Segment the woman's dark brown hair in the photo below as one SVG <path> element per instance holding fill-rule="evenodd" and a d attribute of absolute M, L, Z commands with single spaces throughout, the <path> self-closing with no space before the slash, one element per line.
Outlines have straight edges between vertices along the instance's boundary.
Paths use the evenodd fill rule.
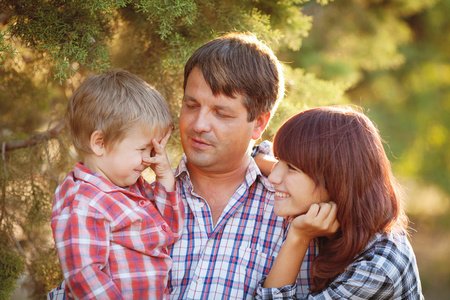
<path fill-rule="evenodd" d="M 274 141 L 274 153 L 277 158 L 295 166 L 300 169 L 314 180 L 317 186 L 322 185 L 327 189 L 331 200 L 337 204 L 337 216 L 341 228 L 332 238 L 319 238 L 319 253 L 312 265 L 312 291 L 319 291 L 323 289 L 353 261 L 364 249 L 374 234 L 381 232 L 400 232 L 406 230 L 407 220 L 398 191 L 398 187 L 391 171 L 391 166 L 384 150 L 382 140 L 377 129 L 367 116 L 350 107 L 319 107 L 303 111 L 286 121 L 276 134 Z"/>

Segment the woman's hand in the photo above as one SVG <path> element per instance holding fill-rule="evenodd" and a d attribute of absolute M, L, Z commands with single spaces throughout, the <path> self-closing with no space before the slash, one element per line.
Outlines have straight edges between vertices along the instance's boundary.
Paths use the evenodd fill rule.
<path fill-rule="evenodd" d="M 288 238 L 290 235 L 305 241 L 309 241 L 317 237 L 330 235 L 336 232 L 340 225 L 336 217 L 337 211 L 337 205 L 333 202 L 328 202 L 326 203 L 312 204 L 307 213 L 294 217 L 289 217 L 290 226 Z"/>
<path fill-rule="evenodd" d="M 340 225 L 336 218 L 337 208 L 334 202 L 313 204 L 306 214 L 288 218 L 290 225 L 289 231 L 286 239 L 280 250 L 272 268 L 267 277 L 263 285 L 264 288 L 277 287 L 281 287 L 294 284 L 300 269 L 305 254 L 312 239 L 322 236 L 326 236 L 335 233 L 338 229 Z"/>

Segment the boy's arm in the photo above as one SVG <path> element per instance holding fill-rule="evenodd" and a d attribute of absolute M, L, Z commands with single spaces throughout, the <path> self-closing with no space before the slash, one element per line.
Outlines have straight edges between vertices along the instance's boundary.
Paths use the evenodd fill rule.
<path fill-rule="evenodd" d="M 179 194 L 178 190 L 171 192 L 167 192 L 160 182 L 156 181 L 150 185 L 147 189 L 152 189 L 153 198 L 158 209 L 165 221 L 172 231 L 174 235 L 176 241 L 181 237 L 183 229 L 185 213 L 184 205 L 182 200 Z"/>
<path fill-rule="evenodd" d="M 154 155 L 147 160 L 146 160 L 155 173 L 156 177 L 156 181 L 152 185 L 153 187 L 154 199 L 161 214 L 171 229 L 175 236 L 175 239 L 178 240 L 182 233 L 184 222 L 184 206 L 179 194 L 176 190 L 175 176 L 172 170 L 166 153 L 164 148 L 170 136 L 171 131 L 169 131 L 159 144 L 154 138 L 152 141 L 154 148 Z M 162 186 L 165 188 L 160 188 Z"/>
<path fill-rule="evenodd" d="M 70 289 L 71 297 L 80 298 L 91 296 L 95 294 L 100 299 L 121 299 L 121 294 L 118 288 L 109 276 L 103 272 L 103 268 L 107 265 L 110 244 L 109 227 L 109 223 L 98 211 L 90 209 L 84 210 L 76 208 L 68 208 L 52 218 L 52 228 L 56 246 L 61 266 L 67 285 Z"/>
<path fill-rule="evenodd" d="M 291 222 L 288 234 L 263 285 L 264 288 L 268 288 L 281 287 L 294 284 L 298 275 L 303 259 L 311 240 L 317 237 L 329 235 L 337 231 L 339 224 L 336 218 L 337 207 L 334 202 L 327 203 L 313 204 L 306 214 L 291 218 Z"/>

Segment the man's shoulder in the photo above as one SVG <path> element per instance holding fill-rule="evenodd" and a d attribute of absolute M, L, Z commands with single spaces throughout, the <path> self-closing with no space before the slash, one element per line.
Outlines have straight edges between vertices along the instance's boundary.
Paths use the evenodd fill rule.
<path fill-rule="evenodd" d="M 273 186 L 269 181 L 267 177 L 263 175 L 254 160 L 251 160 L 251 161 L 247 169 L 247 171 L 245 179 L 246 182 L 249 187 L 253 185 L 254 185 L 259 189 L 264 190 L 264 192 L 268 194 L 268 196 L 273 198 L 275 191 Z"/>

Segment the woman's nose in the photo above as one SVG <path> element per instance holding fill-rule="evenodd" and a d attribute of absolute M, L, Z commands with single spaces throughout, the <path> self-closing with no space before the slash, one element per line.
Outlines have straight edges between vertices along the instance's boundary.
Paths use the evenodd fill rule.
<path fill-rule="evenodd" d="M 269 182 L 273 184 L 273 185 L 280 184 L 282 180 L 282 176 L 281 171 L 282 171 L 279 166 L 278 164 L 274 166 L 269 176 L 268 177 Z"/>

